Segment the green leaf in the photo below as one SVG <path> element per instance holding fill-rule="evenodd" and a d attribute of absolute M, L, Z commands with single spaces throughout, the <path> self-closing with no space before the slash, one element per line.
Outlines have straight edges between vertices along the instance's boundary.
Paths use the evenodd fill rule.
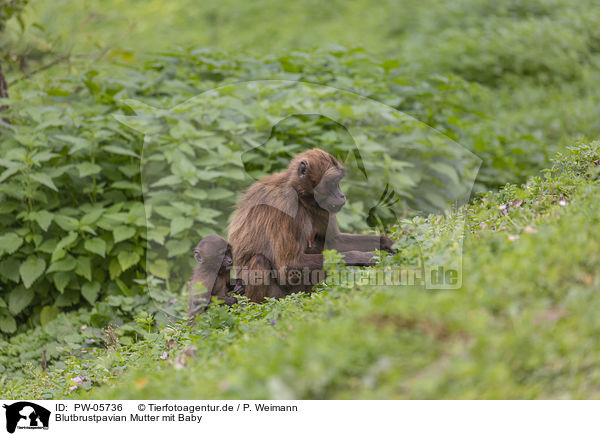
<path fill-rule="evenodd" d="M 62 229 L 66 231 L 73 231 L 78 229 L 78 220 L 75 219 L 71 217 L 65 215 L 61 215 L 57 214 L 54 218 L 55 223 Z"/>
<path fill-rule="evenodd" d="M 106 243 L 102 238 L 96 237 L 98 238 L 93 238 L 85 241 L 84 246 L 85 249 L 90 252 L 102 256 L 104 259 L 106 252 Z"/>
<path fill-rule="evenodd" d="M 53 280 L 56 287 L 59 291 L 61 293 L 63 293 L 66 287 L 70 281 L 73 275 L 73 273 L 69 271 L 70 272 L 61 271 L 63 272 L 58 272 L 53 275 Z"/>
<path fill-rule="evenodd" d="M 26 288 L 30 288 L 37 278 L 39 278 L 44 271 L 46 267 L 46 263 L 44 259 L 33 256 L 29 256 L 26 261 L 22 263 L 19 269 L 19 272 L 24 285 Z"/>
<path fill-rule="evenodd" d="M 111 145 L 103 147 L 103 150 L 113 153 L 121 155 L 125 155 L 130 156 L 137 158 L 139 158 L 138 154 L 137 154 L 133 151 L 122 147 L 113 145 Z"/>
<path fill-rule="evenodd" d="M 114 280 L 115 281 L 117 285 L 124 295 L 128 296 L 129 297 L 133 297 L 133 292 L 127 287 L 123 281 L 118 278 Z"/>
<path fill-rule="evenodd" d="M 40 322 L 42 326 L 44 326 L 57 317 L 59 313 L 59 311 L 56 307 L 50 306 L 46 306 L 44 307 L 43 307 L 40 313 Z"/>
<path fill-rule="evenodd" d="M 95 223 L 102 215 L 105 211 L 102 207 L 96 206 L 95 207 L 84 215 L 81 219 L 81 223 L 86 225 L 90 225 Z"/>
<path fill-rule="evenodd" d="M 38 251 L 41 252 L 48 254 L 52 254 L 53 253 L 58 242 L 58 238 L 52 238 L 47 240 L 46 240 L 40 245 L 37 248 Z"/>
<path fill-rule="evenodd" d="M 79 256 L 77 259 L 77 266 L 75 270 L 76 273 L 90 281 L 92 280 L 91 265 L 91 261 L 89 257 L 85 256 Z"/>
<path fill-rule="evenodd" d="M 148 230 L 147 236 L 147 240 L 157 242 L 158 244 L 163 245 L 165 240 L 166 235 L 169 233 L 169 229 L 165 227 L 161 227 L 159 226 Z"/>
<path fill-rule="evenodd" d="M 117 243 L 130 238 L 134 236 L 136 232 L 135 228 L 130 227 L 126 226 L 117 226 L 113 231 L 113 235 L 115 243 Z"/>
<path fill-rule="evenodd" d="M 173 207 L 169 206 L 158 206 L 153 209 L 157 212 L 156 213 L 165 218 L 170 220 L 176 218 L 181 212 L 177 209 Z"/>
<path fill-rule="evenodd" d="M 11 316 L 7 314 L 3 315 L 0 314 L 0 331 L 2 331 L 9 334 L 14 333 L 16 330 L 16 320 Z"/>
<path fill-rule="evenodd" d="M 198 170 L 193 174 L 201 180 L 208 181 L 214 180 L 216 178 L 225 174 L 219 171 L 202 170 Z"/>
<path fill-rule="evenodd" d="M 20 279 L 19 273 L 19 269 L 20 265 L 19 261 L 14 258 L 10 258 L 0 262 L 0 276 L 8 279 L 16 283 L 18 283 Z"/>
<path fill-rule="evenodd" d="M 89 148 L 91 144 L 90 141 L 84 138 L 81 138 L 68 135 L 56 135 L 56 138 L 60 139 L 73 145 L 69 150 L 71 154 L 76 152 L 82 149 Z"/>
<path fill-rule="evenodd" d="M 81 292 L 84 298 L 92 305 L 94 304 L 97 299 L 100 289 L 100 284 L 96 282 L 87 282 L 82 285 Z"/>
<path fill-rule="evenodd" d="M 58 190 L 54 183 L 52 179 L 49 175 L 42 173 L 33 173 L 35 174 L 30 174 L 31 179 L 35 180 L 44 185 L 58 192 Z"/>
<path fill-rule="evenodd" d="M 113 280 L 121 274 L 122 270 L 119 262 L 116 258 L 112 258 L 109 265 L 109 270 L 110 278 Z"/>
<path fill-rule="evenodd" d="M 20 204 L 12 201 L 8 201 L 5 199 L 4 201 L 0 203 L 0 214 L 7 214 L 12 212 L 18 209 L 20 209 Z"/>
<path fill-rule="evenodd" d="M 54 303 L 55 307 L 67 307 L 73 305 L 75 302 L 79 301 L 80 293 L 72 289 L 67 289 L 64 293 L 59 295 L 56 299 Z"/>
<path fill-rule="evenodd" d="M 44 151 L 39 153 L 32 157 L 32 161 L 36 163 L 46 162 L 54 157 L 60 156 L 57 154 L 52 152 L 46 151 Z"/>
<path fill-rule="evenodd" d="M 83 178 L 92 175 L 99 173 L 102 169 L 102 167 L 96 164 L 94 164 L 89 162 L 85 162 L 80 164 L 76 165 L 76 167 L 79 173 L 79 177 Z"/>
<path fill-rule="evenodd" d="M 181 217 L 176 217 L 171 221 L 170 226 L 170 231 L 171 237 L 187 229 L 191 228 L 193 224 L 193 220 L 189 218 Z"/>
<path fill-rule="evenodd" d="M 69 232 L 69 234 L 60 240 L 56 246 L 52 254 L 51 262 L 55 262 L 61 259 L 65 256 L 67 249 L 77 240 L 78 234 L 75 232 Z"/>
<path fill-rule="evenodd" d="M 65 259 L 55 262 L 51 264 L 47 271 L 48 273 L 52 272 L 63 271 L 71 271 L 75 269 L 77 265 L 76 259 L 69 255 Z"/>
<path fill-rule="evenodd" d="M 430 163 L 430 167 L 436 171 L 447 176 L 451 181 L 453 183 L 457 185 L 459 184 L 459 179 L 456 170 L 452 166 L 439 162 Z"/>
<path fill-rule="evenodd" d="M 80 228 L 81 231 L 84 232 L 91 234 L 95 236 L 97 235 L 97 232 L 91 227 L 86 225 L 82 225 Z"/>
<path fill-rule="evenodd" d="M 149 264 L 148 268 L 150 273 L 157 277 L 164 279 L 169 279 L 169 266 L 167 261 L 163 259 L 159 259 Z"/>
<path fill-rule="evenodd" d="M 23 239 L 15 233 L 6 233 L 0 237 L 0 253 L 3 252 L 8 254 L 12 254 L 19 248 L 20 248 L 23 242 Z"/>
<path fill-rule="evenodd" d="M 14 168 L 9 168 L 2 172 L 2 174 L 0 174 L 0 183 L 4 182 L 6 180 L 11 176 L 18 172 L 20 168 L 16 168 L 12 167 Z"/>
<path fill-rule="evenodd" d="M 52 221 L 54 214 L 44 210 L 40 211 L 33 212 L 29 217 L 34 220 L 44 231 L 47 231 Z"/>
<path fill-rule="evenodd" d="M 188 240 L 171 240 L 166 243 L 166 247 L 168 251 L 168 257 L 175 257 L 182 254 L 190 253 L 191 247 L 191 242 Z"/>
<path fill-rule="evenodd" d="M 116 189 L 135 190 L 141 190 L 141 185 L 137 183 L 135 183 L 128 181 L 117 181 L 111 185 L 111 187 Z"/>
<path fill-rule="evenodd" d="M 140 255 L 135 252 L 129 252 L 123 251 L 118 254 L 118 260 L 122 270 L 123 272 L 140 261 Z"/>
<path fill-rule="evenodd" d="M 119 170 L 129 178 L 131 179 L 138 175 L 140 171 L 140 167 L 139 164 L 129 164 L 125 165 L 121 165 L 119 166 Z"/>
<path fill-rule="evenodd" d="M 242 169 L 236 168 L 228 168 L 223 171 L 223 176 L 236 180 L 244 180 L 247 175 L 246 174 Z"/>
<path fill-rule="evenodd" d="M 8 297 L 8 303 L 9 309 L 12 314 L 17 315 L 30 304 L 34 297 L 34 293 L 32 289 L 28 289 L 22 286 L 18 286 L 12 290 Z"/>
<path fill-rule="evenodd" d="M 230 197 L 235 193 L 231 191 L 226 189 L 220 188 L 213 188 L 215 189 L 211 189 L 205 194 L 207 199 L 214 200 L 220 200 L 225 198 Z"/>
<path fill-rule="evenodd" d="M 217 216 L 218 216 L 222 213 L 220 212 L 212 209 L 206 208 L 202 208 L 199 213 L 195 216 L 196 220 L 208 223 L 214 223 L 216 222 L 212 219 Z"/>
<path fill-rule="evenodd" d="M 177 175 L 170 175 L 165 177 L 164 177 L 159 180 L 151 185 L 152 188 L 164 186 L 178 185 L 179 184 L 183 181 L 181 177 Z"/>

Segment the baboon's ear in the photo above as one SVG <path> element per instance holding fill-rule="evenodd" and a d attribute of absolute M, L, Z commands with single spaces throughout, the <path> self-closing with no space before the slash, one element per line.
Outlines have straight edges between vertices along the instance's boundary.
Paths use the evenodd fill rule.
<path fill-rule="evenodd" d="M 301 161 L 298 168 L 298 175 L 299 177 L 303 177 L 306 175 L 307 169 L 307 164 L 305 161 Z"/>
<path fill-rule="evenodd" d="M 199 250 L 194 250 L 194 256 L 195 260 L 199 263 L 202 263 L 202 257 Z"/>

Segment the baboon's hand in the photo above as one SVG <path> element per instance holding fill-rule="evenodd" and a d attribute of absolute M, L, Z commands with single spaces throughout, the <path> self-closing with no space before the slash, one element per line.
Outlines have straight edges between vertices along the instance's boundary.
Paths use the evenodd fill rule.
<path fill-rule="evenodd" d="M 230 306 L 236 304 L 238 301 L 236 297 L 230 295 L 226 295 L 224 298 L 224 304 L 228 306 Z"/>
<path fill-rule="evenodd" d="M 358 266 L 374 266 L 377 262 L 378 256 L 373 253 L 362 252 L 354 250 L 353 251 L 343 252 L 344 260 L 347 265 Z"/>
<path fill-rule="evenodd" d="M 380 236 L 380 246 L 381 251 L 386 251 L 392 254 L 396 254 L 397 250 L 393 248 L 392 247 L 394 243 L 394 241 L 386 236 L 381 235 L 383 236 Z"/>
<path fill-rule="evenodd" d="M 244 283 L 242 279 L 238 278 L 239 279 L 232 279 L 233 285 L 230 292 L 231 292 L 237 295 L 243 295 L 245 291 L 245 287 Z"/>

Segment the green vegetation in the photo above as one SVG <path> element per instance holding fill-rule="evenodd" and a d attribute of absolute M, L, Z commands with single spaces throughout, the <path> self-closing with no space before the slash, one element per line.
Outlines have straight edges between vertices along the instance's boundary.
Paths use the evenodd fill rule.
<path fill-rule="evenodd" d="M 15 398 L 239 398 L 477 398 L 596 397 L 598 389 L 595 309 L 599 258 L 598 216 L 599 132 L 600 5 L 597 0 L 461 0 L 389 1 L 376 8 L 368 1 L 283 3 L 263 0 L 247 4 L 236 0 L 202 2 L 121 0 L 50 3 L 0 0 L 0 71 L 8 85 L 8 95 L 0 103 L 0 181 L 0 397 Z M 166 273 L 161 259 L 177 259 L 206 233 L 222 233 L 239 191 L 255 178 L 281 168 L 303 146 L 317 146 L 335 151 L 352 146 L 347 132 L 324 116 L 291 117 L 278 125 L 263 151 L 247 153 L 248 126 L 270 133 L 269 117 L 284 110 L 268 90 L 261 93 L 262 119 L 246 124 L 224 110 L 210 127 L 212 138 L 196 156 L 203 171 L 191 177 L 178 148 L 207 133 L 172 110 L 205 91 L 224 86 L 225 92 L 204 109 L 227 107 L 228 85 L 255 80 L 301 81 L 348 91 L 358 98 L 335 107 L 348 118 L 373 120 L 369 107 L 379 102 L 412 116 L 483 159 L 470 202 L 460 211 L 469 214 L 463 254 L 463 287 L 454 291 L 430 291 L 415 287 L 324 285 L 317 292 L 256 305 L 243 301 L 231 310 L 213 306 L 193 330 L 180 320 L 186 309 L 181 287 L 191 264 Z M 447 215 L 383 220 L 400 253 L 383 259 L 393 265 L 414 264 L 419 257 L 416 241 L 434 257 L 453 239 L 460 213 Z M 351 201 L 339 216 L 343 227 L 362 231 L 369 209 L 377 199 L 367 184 L 350 180 L 345 188 Z M 411 206 L 414 181 L 430 178 L 426 147 L 415 155 L 401 187 L 401 205 Z M 378 147 L 395 126 L 379 123 L 381 136 L 362 146 L 369 165 L 386 162 Z M 154 167 L 141 159 L 147 129 L 161 142 Z M 157 185 L 166 189 L 153 198 L 141 189 L 147 175 L 168 176 Z M 162 222 L 148 229 L 144 202 L 152 205 Z M 183 205 L 164 194 L 184 182 Z M 452 180 L 463 173 L 444 162 L 437 168 Z M 309 104 L 310 92 L 300 92 L 290 99 L 295 105 Z M 393 171 L 369 171 L 379 185 Z M 48 370 L 41 373 L 42 350 L 46 351 Z M 245 122 L 260 111 L 248 105 Z"/>
<path fill-rule="evenodd" d="M 596 397 L 600 381 L 593 369 L 600 363 L 600 354 L 594 345 L 600 326 L 596 316 L 600 299 L 595 295 L 600 285 L 597 270 L 600 239 L 596 231 L 600 209 L 600 143 L 576 145 L 542 176 L 533 177 L 525 186 L 508 185 L 496 194 L 485 194 L 468 207 L 471 217 L 464 258 L 464 285 L 459 291 L 430 291 L 415 287 L 326 286 L 310 296 L 298 294 L 262 305 L 244 302 L 229 310 L 213 306 L 194 329 L 179 323 L 147 333 L 145 314 L 134 323 L 103 331 L 89 327 L 93 314 L 83 311 L 62 316 L 32 334 L 20 334 L 12 338 L 0 363 L 18 369 L 21 350 L 46 346 L 65 360 L 47 375 L 30 366 L 24 375 L 28 383 L 5 379 L 3 388 L 7 397 L 76 398 L 439 398 L 473 398 Z M 393 234 L 401 247 L 413 245 L 424 233 L 445 239 L 454 217 L 409 220 L 396 227 Z M 398 263 L 411 254 L 409 249 L 388 260 Z M 114 309 L 122 308 L 113 300 Z"/>

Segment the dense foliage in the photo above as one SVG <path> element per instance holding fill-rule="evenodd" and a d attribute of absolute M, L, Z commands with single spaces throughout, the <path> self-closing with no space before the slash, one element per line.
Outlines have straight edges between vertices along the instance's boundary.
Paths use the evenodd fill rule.
<path fill-rule="evenodd" d="M 244 302 L 229 310 L 213 306 L 194 329 L 180 322 L 150 332 L 147 315 L 141 313 L 136 322 L 102 330 L 90 327 L 91 316 L 88 310 L 61 316 L 33 334 L 19 334 L 3 345 L 6 350 L 0 361 L 10 373 L 18 369 L 19 373 L 2 383 L 7 397 L 76 398 L 441 398 L 584 398 L 596 396 L 600 380 L 593 370 L 600 360 L 595 342 L 600 326 L 596 318 L 600 240 L 597 232 L 599 212 L 600 144 L 579 144 L 557 159 L 553 167 L 522 186 L 508 185 L 496 194 L 486 193 L 468 207 L 471 217 L 466 247 L 464 285 L 459 291 L 427 291 L 420 287 L 325 285 L 311 296 L 299 294 L 260 305 Z M 435 242 L 451 237 L 455 217 L 403 220 L 392 232 L 403 252 L 388 260 L 398 265 L 401 259 L 419 256 L 415 247 L 422 238 L 430 241 L 432 254 L 436 254 Z M 49 374 L 26 364 L 24 375 L 20 375 L 23 363 L 36 357 L 21 350 L 44 348 L 62 359 Z M 27 385 L 19 382 L 20 377 L 27 378 Z"/>

